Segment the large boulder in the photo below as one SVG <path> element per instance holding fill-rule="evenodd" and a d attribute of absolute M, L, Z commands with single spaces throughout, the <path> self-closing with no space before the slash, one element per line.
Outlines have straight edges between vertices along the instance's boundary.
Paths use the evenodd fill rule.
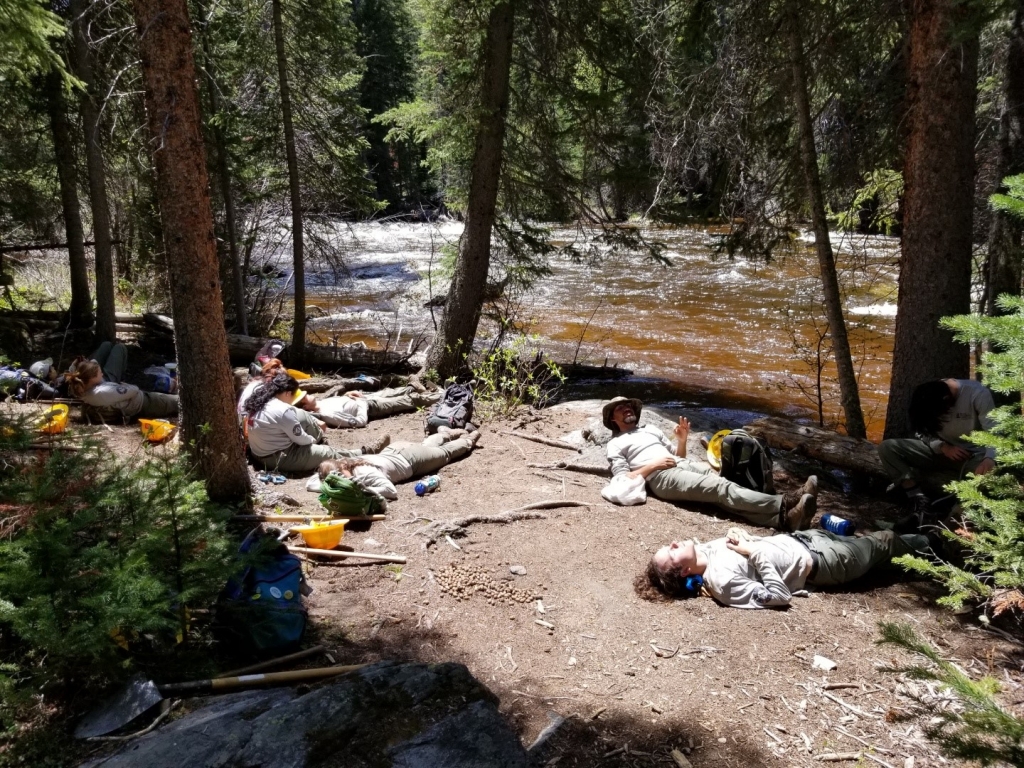
<path fill-rule="evenodd" d="M 530 759 L 515 733 L 498 712 L 496 697 L 460 664 L 403 664 L 383 661 L 302 695 L 290 689 L 245 692 L 217 697 L 199 709 L 166 726 L 131 743 L 107 758 L 91 761 L 80 768 L 221 768 L 311 768 L 322 766 L 420 768 L 527 768 Z"/>

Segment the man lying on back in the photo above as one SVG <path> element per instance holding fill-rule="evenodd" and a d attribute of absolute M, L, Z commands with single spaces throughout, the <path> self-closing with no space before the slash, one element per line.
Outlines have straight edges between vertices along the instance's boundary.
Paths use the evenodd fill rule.
<path fill-rule="evenodd" d="M 689 421 L 682 416 L 674 430 L 676 441 L 674 449 L 659 428 L 650 425 L 638 426 L 643 403 L 637 398 L 616 397 L 603 407 L 603 422 L 614 434 L 607 446 L 607 456 L 613 476 L 627 474 L 632 477 L 643 477 L 651 493 L 662 500 L 711 503 L 756 525 L 787 531 L 807 529 L 816 511 L 817 477 L 812 475 L 798 492 L 781 495 L 760 493 L 723 478 L 706 466 L 686 458 L 686 445 L 690 429 Z"/>

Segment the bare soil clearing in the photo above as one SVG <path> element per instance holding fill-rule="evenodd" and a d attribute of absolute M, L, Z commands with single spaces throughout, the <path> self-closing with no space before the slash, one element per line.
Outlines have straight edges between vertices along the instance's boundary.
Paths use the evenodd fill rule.
<path fill-rule="evenodd" d="M 1003 682 L 1009 703 L 1020 700 L 1022 648 L 934 606 L 935 588 L 896 571 L 873 576 L 844 591 L 817 592 L 783 612 L 724 609 L 707 598 L 663 604 L 649 604 L 635 596 L 631 583 L 656 548 L 674 538 L 712 539 L 739 523 L 711 509 L 684 508 L 651 498 L 642 507 L 618 508 L 599 497 L 605 478 L 566 471 L 528 469 L 527 464 L 580 458 L 567 450 L 499 433 L 515 423 L 491 422 L 472 456 L 442 469 L 440 490 L 418 499 L 410 482 L 399 487 L 400 500 L 390 503 L 387 522 L 352 527 L 341 544 L 359 551 L 408 555 L 406 566 L 359 565 L 349 561 L 310 564 L 312 641 L 328 644 L 341 664 L 388 658 L 433 662 L 459 660 L 495 692 L 528 746 L 549 723 L 549 712 L 568 718 L 546 745 L 540 765 L 622 766 L 677 765 L 670 752 L 678 748 L 693 765 L 817 765 L 825 753 L 864 753 L 860 764 L 902 766 L 912 756 L 916 767 L 946 764 L 924 739 L 919 723 L 898 721 L 911 705 L 898 676 L 881 672 L 878 666 L 906 664 L 903 654 L 875 645 L 879 620 L 908 622 L 974 675 L 993 674 Z M 497 525 L 471 524 L 465 537 L 427 547 L 417 531 L 431 521 L 496 514 L 539 501 L 585 501 L 588 505 L 536 510 L 547 517 Z M 522 430 L 549 439 L 563 439 L 598 413 L 599 403 L 570 403 L 546 410 Z M 373 422 L 364 431 L 331 430 L 330 444 L 350 448 L 386 432 L 394 441 L 423 439 L 421 417 L 411 414 Z M 898 511 L 876 500 L 853 497 L 825 488 L 819 496 L 819 510 L 867 521 L 879 516 L 892 519 Z M 318 511 L 316 495 L 305 490 L 305 478 L 265 488 L 264 495 L 288 494 L 301 508 L 278 502 L 280 512 Z M 137 426 L 98 430 L 122 456 L 142 448 Z M 790 490 L 803 480 L 776 469 L 778 490 Z M 834 660 L 839 668 L 827 673 L 811 667 L 815 654 Z M 459 598 L 452 593 L 473 584 L 483 585 Z"/>

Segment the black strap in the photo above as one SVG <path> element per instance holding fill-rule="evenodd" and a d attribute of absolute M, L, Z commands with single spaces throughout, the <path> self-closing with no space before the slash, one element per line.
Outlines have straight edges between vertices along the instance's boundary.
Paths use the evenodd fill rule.
<path fill-rule="evenodd" d="M 808 582 L 812 581 L 818 573 L 820 560 L 819 554 L 811 548 L 809 540 L 798 532 L 792 532 L 789 535 L 803 546 L 807 550 L 811 557 L 812 561 L 812 565 L 811 570 L 807 578 Z"/>

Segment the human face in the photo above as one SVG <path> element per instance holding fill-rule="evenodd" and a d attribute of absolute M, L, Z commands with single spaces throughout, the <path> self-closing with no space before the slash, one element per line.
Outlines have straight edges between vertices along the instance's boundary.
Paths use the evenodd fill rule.
<path fill-rule="evenodd" d="M 658 550 L 653 558 L 657 567 L 663 572 L 674 572 L 681 576 L 689 575 L 695 571 L 697 563 L 696 551 L 693 540 L 685 540 L 681 542 L 674 541 Z"/>
<path fill-rule="evenodd" d="M 634 409 L 630 403 L 620 403 L 613 409 L 612 416 L 612 421 L 619 427 L 620 431 L 627 431 L 633 427 L 636 423 L 637 419 Z"/>

